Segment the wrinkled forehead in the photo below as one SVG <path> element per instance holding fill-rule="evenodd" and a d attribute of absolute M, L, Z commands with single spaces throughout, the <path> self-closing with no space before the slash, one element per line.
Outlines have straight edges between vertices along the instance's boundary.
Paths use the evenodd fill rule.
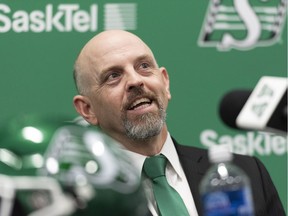
<path fill-rule="evenodd" d="M 128 32 L 120 31 L 107 31 L 109 32 L 105 32 L 101 33 L 93 38 L 88 42 L 84 48 L 84 51 L 86 47 L 88 52 L 90 51 L 102 55 L 103 53 L 113 51 L 114 49 L 118 49 L 122 47 L 129 46 L 133 46 L 137 47 L 150 50 L 146 44 L 138 37 L 135 35 Z"/>
<path fill-rule="evenodd" d="M 148 55 L 154 58 L 153 54 L 149 47 L 139 38 L 131 33 L 123 32 L 110 32 L 108 33 L 103 33 L 98 35 L 93 38 L 86 44 L 81 53 L 81 58 L 80 60 L 88 64 L 100 64 L 107 63 L 112 60 L 114 61 L 117 59 L 112 59 L 112 57 L 121 56 L 128 56 L 129 54 L 135 56 L 135 59 L 139 55 Z"/>

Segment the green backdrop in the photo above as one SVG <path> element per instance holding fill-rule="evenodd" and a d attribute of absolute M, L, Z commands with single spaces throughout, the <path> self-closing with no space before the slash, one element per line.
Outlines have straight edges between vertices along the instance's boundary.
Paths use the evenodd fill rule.
<path fill-rule="evenodd" d="M 277 188 L 286 210 L 287 210 L 287 138 L 278 135 L 272 136 L 258 132 L 234 130 L 224 125 L 218 115 L 218 106 L 223 95 L 228 92 L 240 88 L 253 89 L 260 78 L 265 75 L 287 77 L 287 51 L 286 0 L 269 0 L 265 1 L 255 0 L 200 0 L 169 0 L 123 1 L 85 0 L 81 1 L 71 0 L 62 1 L 44 0 L 1 0 L 0 5 L 0 51 L 1 75 L 0 84 L 1 106 L 0 121 L 4 124 L 6 118 L 17 114 L 34 113 L 77 115 L 72 104 L 72 99 L 76 92 L 74 86 L 72 76 L 73 63 L 82 46 L 95 34 L 105 29 L 115 28 L 128 30 L 138 35 L 151 46 L 160 65 L 166 67 L 170 75 L 172 98 L 168 111 L 168 123 L 171 134 L 181 143 L 206 148 L 211 144 L 230 143 L 235 152 L 258 156 L 267 167 Z"/>

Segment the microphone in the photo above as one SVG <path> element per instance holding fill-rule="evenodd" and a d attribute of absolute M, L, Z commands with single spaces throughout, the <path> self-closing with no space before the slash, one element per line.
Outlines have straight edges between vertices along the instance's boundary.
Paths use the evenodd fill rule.
<path fill-rule="evenodd" d="M 228 126 L 235 129 L 246 130 L 255 130 L 282 133 L 287 133 L 287 78 L 278 77 L 264 76 L 258 82 L 256 86 L 253 90 L 243 89 L 239 89 L 229 92 L 223 96 L 219 106 L 219 114 L 222 121 Z"/>
<path fill-rule="evenodd" d="M 227 93 L 222 97 L 219 108 L 219 114 L 222 121 L 228 126 L 235 129 L 241 129 L 236 124 L 236 119 L 249 97 L 252 91 L 247 89 L 238 89 Z"/>

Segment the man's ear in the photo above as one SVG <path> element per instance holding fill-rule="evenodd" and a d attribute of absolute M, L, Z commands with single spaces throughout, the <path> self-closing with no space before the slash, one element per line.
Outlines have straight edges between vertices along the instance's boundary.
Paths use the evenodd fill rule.
<path fill-rule="evenodd" d="M 170 87 L 170 82 L 168 73 L 165 67 L 161 67 L 161 72 L 163 76 L 166 88 L 165 88 L 168 100 L 172 99 L 171 98 Z"/>
<path fill-rule="evenodd" d="M 85 96 L 79 95 L 75 95 L 73 99 L 74 106 L 77 112 L 88 122 L 93 125 L 97 125 L 98 123 L 98 121 L 92 109 L 91 104 L 89 98 L 88 98 Z"/>

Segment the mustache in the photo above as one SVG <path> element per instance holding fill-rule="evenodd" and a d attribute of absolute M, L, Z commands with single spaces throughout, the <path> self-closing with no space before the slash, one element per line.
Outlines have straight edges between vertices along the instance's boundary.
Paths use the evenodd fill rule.
<path fill-rule="evenodd" d="M 145 97 L 150 99 L 152 101 L 156 101 L 156 103 L 158 103 L 157 100 L 158 101 L 156 96 L 154 94 L 148 93 L 143 89 L 144 88 L 140 86 L 136 86 L 132 89 L 131 89 L 128 95 L 126 102 L 124 104 L 124 110 L 127 110 L 135 100 L 141 97 Z"/>
<path fill-rule="evenodd" d="M 138 86 L 136 86 L 131 89 L 127 99 L 127 101 L 131 101 L 135 99 L 136 97 L 141 96 L 145 94 L 145 92 L 143 88 L 144 87 Z"/>

